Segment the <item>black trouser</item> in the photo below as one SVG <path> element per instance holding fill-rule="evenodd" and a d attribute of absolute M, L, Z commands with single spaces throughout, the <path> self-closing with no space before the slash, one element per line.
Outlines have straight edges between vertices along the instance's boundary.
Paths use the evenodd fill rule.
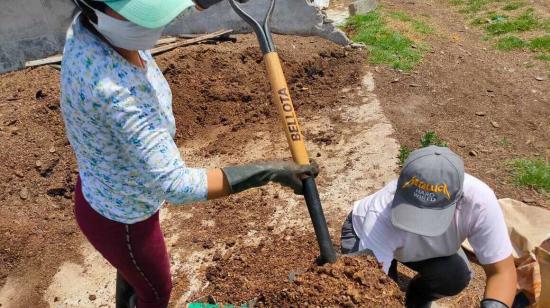
<path fill-rule="evenodd" d="M 402 264 L 419 273 L 410 281 L 406 294 L 406 306 L 418 308 L 429 307 L 432 301 L 445 297 L 457 295 L 466 288 L 471 278 L 471 273 L 468 265 L 468 261 L 461 248 L 458 252 L 450 256 L 440 257 L 414 262 L 406 262 Z M 343 254 L 353 253 L 358 251 L 360 241 L 353 228 L 351 212 L 342 227 L 341 240 L 341 249 Z M 397 280 L 397 261 L 393 260 L 388 274 L 392 279 Z"/>

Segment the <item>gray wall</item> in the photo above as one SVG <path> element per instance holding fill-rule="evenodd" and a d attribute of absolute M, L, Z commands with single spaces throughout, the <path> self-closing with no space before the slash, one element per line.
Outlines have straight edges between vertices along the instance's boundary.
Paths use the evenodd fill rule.
<path fill-rule="evenodd" d="M 311 0 L 277 0 L 271 23 L 271 28 L 274 33 L 285 34 L 291 34 L 305 36 L 319 36 L 335 42 L 342 45 L 347 45 L 349 41 L 343 32 L 337 29 L 331 24 L 325 23 L 325 15 L 319 8 L 310 3 Z M 181 16 L 172 22 L 166 31 L 170 34 L 185 33 L 204 33 L 213 32 L 222 28 L 233 29 L 237 32 L 242 33 L 250 32 L 251 30 L 247 24 L 234 12 L 228 2 L 225 1 L 207 10 L 191 16 Z M 271 0 L 251 0 L 247 3 L 240 6 L 253 17 L 259 21 L 263 20 L 269 4 Z"/>
<path fill-rule="evenodd" d="M 70 0 L 0 0 L 0 72 L 9 71 L 23 67 L 27 60 L 35 59 L 51 55 L 60 52 L 63 45 L 66 28 L 70 22 L 74 6 Z"/>
<path fill-rule="evenodd" d="M 26 61 L 42 58 L 53 55 L 62 51 L 66 29 L 71 22 L 75 4 L 70 0 L 0 0 L 0 73 L 23 68 Z M 272 28 L 273 32 L 282 34 L 315 35 L 323 37 L 340 44 L 347 44 L 348 41 L 344 34 L 329 24 L 324 23 L 324 15 L 320 10 L 308 2 L 311 0 L 278 0 L 272 21 Z M 200 33 L 213 32 L 222 28 L 233 29 L 241 33 L 251 31 L 248 27 L 231 9 L 227 1 L 192 16 L 180 17 L 167 27 L 166 34 L 174 35 L 184 33 Z M 258 18 L 262 17 L 269 0 L 253 0 L 242 6 L 254 16 Z"/>

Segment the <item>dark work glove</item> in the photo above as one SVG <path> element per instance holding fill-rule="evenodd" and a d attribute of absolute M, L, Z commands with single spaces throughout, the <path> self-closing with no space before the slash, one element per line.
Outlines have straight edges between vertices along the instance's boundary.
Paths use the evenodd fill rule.
<path fill-rule="evenodd" d="M 247 189 L 262 186 L 270 182 L 274 182 L 292 188 L 296 194 L 303 194 L 303 190 L 302 179 L 308 177 L 318 175 L 318 169 L 315 164 L 304 166 L 300 166 L 292 162 L 282 161 L 267 161 L 254 164 L 240 166 L 228 167 L 222 169 L 230 185 L 231 193 L 238 193 Z"/>
<path fill-rule="evenodd" d="M 480 306 L 482 308 L 509 308 L 507 305 L 497 300 L 491 299 L 485 299 L 481 301 Z"/>
<path fill-rule="evenodd" d="M 207 9 L 211 6 L 220 2 L 225 1 L 223 0 L 193 0 L 196 5 L 203 9 Z M 248 2 L 248 0 L 234 0 L 239 3 L 244 3 Z"/>

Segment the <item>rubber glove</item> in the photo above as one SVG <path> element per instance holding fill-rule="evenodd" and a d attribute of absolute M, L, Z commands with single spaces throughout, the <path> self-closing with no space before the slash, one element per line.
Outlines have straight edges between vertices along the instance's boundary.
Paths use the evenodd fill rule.
<path fill-rule="evenodd" d="M 237 193 L 252 188 L 262 186 L 270 182 L 274 182 L 293 189 L 296 194 L 303 194 L 303 190 L 302 179 L 313 176 L 317 176 L 318 172 L 318 166 L 314 163 L 310 165 L 300 166 L 293 162 L 283 161 L 268 161 L 254 164 L 240 166 L 228 167 L 222 169 L 228 181 L 232 194 Z"/>
<path fill-rule="evenodd" d="M 482 308 L 509 308 L 507 305 L 497 300 L 491 299 L 485 299 L 481 301 L 480 306 Z"/>
<path fill-rule="evenodd" d="M 220 2 L 225 1 L 223 0 L 193 0 L 195 4 L 199 6 L 202 9 L 207 9 L 211 6 Z M 236 0 L 236 2 L 241 3 L 245 3 L 249 1 L 247 0 Z"/>

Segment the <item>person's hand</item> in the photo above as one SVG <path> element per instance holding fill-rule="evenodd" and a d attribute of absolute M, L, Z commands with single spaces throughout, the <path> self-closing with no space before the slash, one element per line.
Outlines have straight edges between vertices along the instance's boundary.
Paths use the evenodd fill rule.
<path fill-rule="evenodd" d="M 207 9 L 211 6 L 220 2 L 225 1 L 223 0 L 193 0 L 196 5 L 198 10 L 202 10 Z M 244 3 L 248 2 L 248 0 L 234 0 L 239 3 Z"/>
<path fill-rule="evenodd" d="M 310 165 L 301 166 L 292 162 L 284 161 L 268 161 L 243 166 L 227 167 L 222 169 L 230 186 L 231 193 L 237 193 L 250 188 L 262 186 L 270 182 L 274 182 L 293 189 L 296 194 L 303 194 L 303 189 L 302 180 L 308 177 L 317 176 L 318 172 L 318 167 L 314 162 Z"/>

